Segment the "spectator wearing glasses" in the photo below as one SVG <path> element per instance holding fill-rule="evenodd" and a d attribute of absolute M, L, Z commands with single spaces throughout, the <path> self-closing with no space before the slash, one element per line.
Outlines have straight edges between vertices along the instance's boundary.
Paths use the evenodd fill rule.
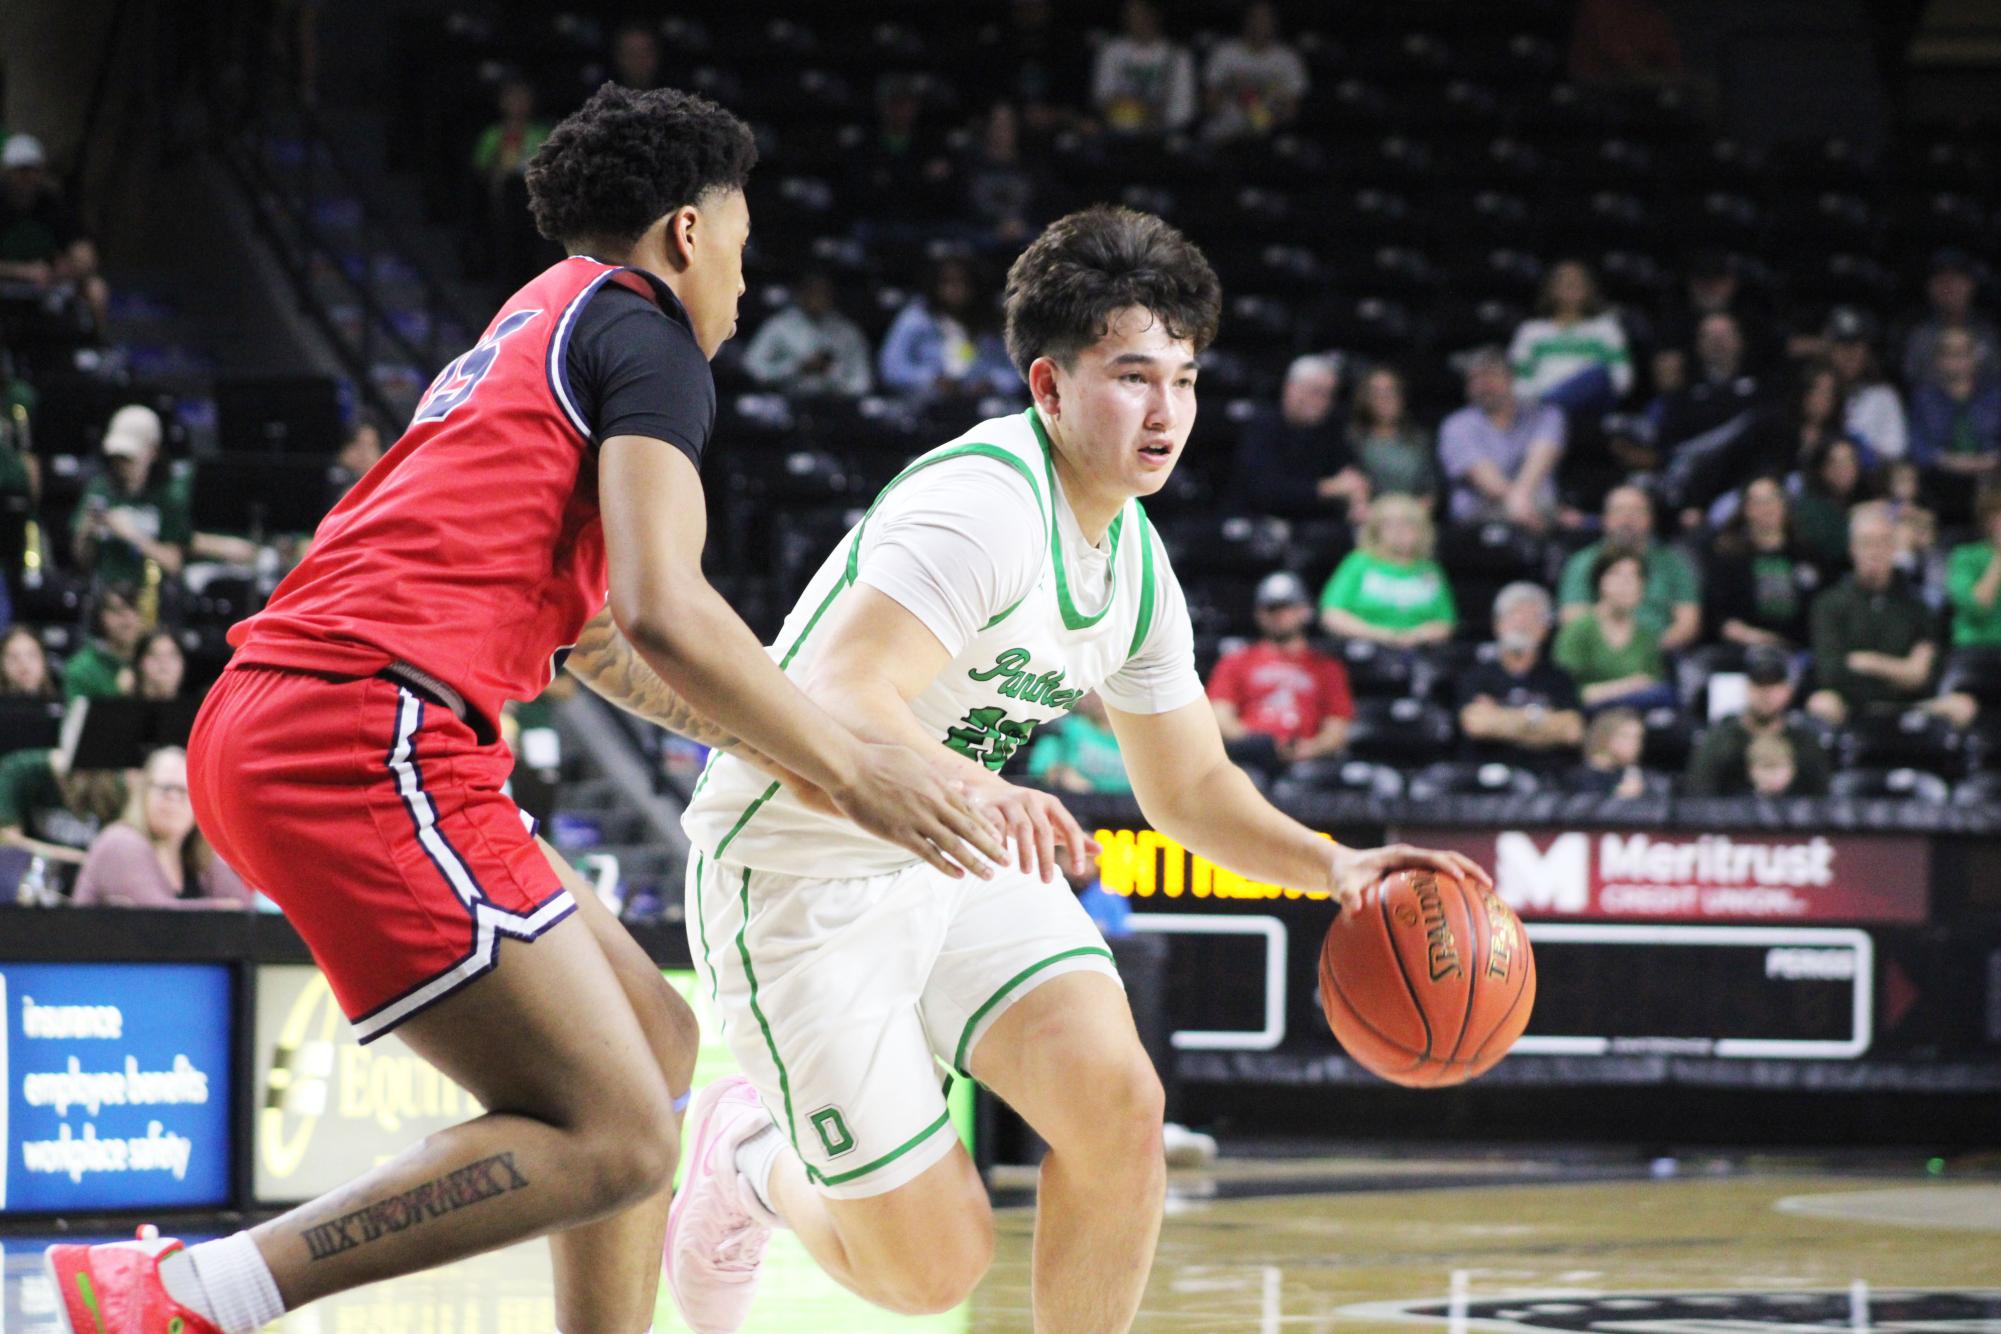
<path fill-rule="evenodd" d="M 217 857 L 197 828 L 188 792 L 185 754 L 179 747 L 164 747 L 149 755 L 136 783 L 126 815 L 93 839 L 71 897 L 77 906 L 111 906 L 177 909 L 200 908 L 244 909 L 252 906 L 252 895 L 238 876 Z"/>

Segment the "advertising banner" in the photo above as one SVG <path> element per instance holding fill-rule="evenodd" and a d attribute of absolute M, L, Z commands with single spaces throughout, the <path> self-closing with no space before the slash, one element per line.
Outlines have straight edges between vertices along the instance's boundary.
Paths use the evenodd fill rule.
<path fill-rule="evenodd" d="M 231 1089 L 232 987 L 228 968 L 210 964 L 0 964 L 0 1085 L 0 1140 L 7 1148 L 0 1170 L 0 1212 L 36 1212 L 213 1207 L 228 1203 L 231 1191 Z"/>
<path fill-rule="evenodd" d="M 1645 831 L 1481 830 L 1405 826 L 1392 835 L 1401 841 L 1462 852 L 1493 871 L 1498 891 L 1523 918 L 1552 917 L 1639 921 L 1780 924 L 1830 923 L 1875 924 L 1923 923 L 1929 910 L 1930 846 L 1920 837 L 1710 833 Z"/>

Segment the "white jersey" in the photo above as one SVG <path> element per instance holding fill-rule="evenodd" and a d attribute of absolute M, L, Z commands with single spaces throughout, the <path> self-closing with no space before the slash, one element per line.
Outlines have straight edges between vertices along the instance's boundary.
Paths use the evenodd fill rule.
<path fill-rule="evenodd" d="M 1113 708 L 1132 713 L 1163 713 L 1203 698 L 1185 600 L 1139 502 L 1127 501 L 1099 545 L 1088 543 L 1058 483 L 1049 444 L 1034 408 L 1024 414 L 984 421 L 958 439 L 920 457 L 891 482 L 809 582 L 771 650 L 786 673 L 798 680 L 814 662 L 821 626 L 858 583 L 877 589 L 919 618 L 952 655 L 949 665 L 910 705 L 920 722 L 942 743 L 998 771 L 1040 726 L 1064 715 L 1081 695 L 1096 690 Z M 812 811 L 755 767 L 718 753 L 704 772 L 682 822 L 694 845 L 714 860 L 824 880 L 885 874 L 913 864 L 914 856 L 840 818 Z"/>

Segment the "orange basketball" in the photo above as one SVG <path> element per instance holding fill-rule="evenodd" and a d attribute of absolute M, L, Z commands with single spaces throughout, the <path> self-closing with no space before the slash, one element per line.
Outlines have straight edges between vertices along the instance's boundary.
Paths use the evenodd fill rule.
<path fill-rule="evenodd" d="M 1412 1088 L 1454 1085 L 1484 1073 L 1505 1055 L 1527 1025 L 1537 990 L 1530 944 L 1513 910 L 1490 891 L 1465 883 L 1451 873 L 1406 869 L 1384 877 L 1365 892 L 1360 913 L 1341 912 L 1326 934 L 1320 961 L 1320 992 L 1324 1011 L 1337 1038 L 1353 1059 L 1384 1079 Z"/>

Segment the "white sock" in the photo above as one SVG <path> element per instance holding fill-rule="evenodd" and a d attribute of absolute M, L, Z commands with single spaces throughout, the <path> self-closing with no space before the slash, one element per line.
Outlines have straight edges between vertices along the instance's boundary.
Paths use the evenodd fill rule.
<path fill-rule="evenodd" d="M 246 1231 L 204 1243 L 167 1257 L 158 1267 L 162 1282 L 175 1301 L 218 1326 L 226 1334 L 253 1334 L 284 1314 L 285 1308 L 269 1269 Z"/>
<path fill-rule="evenodd" d="M 785 1138 L 775 1124 L 769 1124 L 741 1143 L 735 1151 L 734 1161 L 737 1168 L 747 1181 L 758 1202 L 775 1218 L 777 1213 L 771 1197 L 770 1178 L 776 1159 L 786 1147 Z"/>

